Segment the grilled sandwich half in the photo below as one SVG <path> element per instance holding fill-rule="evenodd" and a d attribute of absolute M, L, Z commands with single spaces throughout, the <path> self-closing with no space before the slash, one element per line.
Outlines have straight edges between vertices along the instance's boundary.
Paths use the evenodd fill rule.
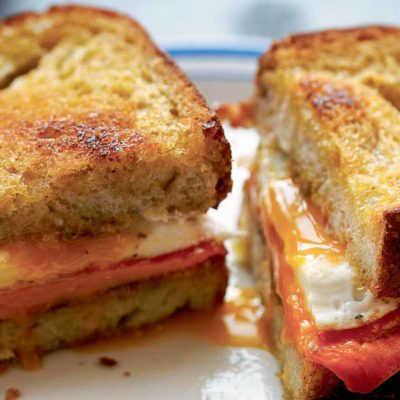
<path fill-rule="evenodd" d="M 19 358 L 26 363 L 42 353 L 126 328 L 133 328 L 162 319 L 183 307 L 201 309 L 209 307 L 222 299 L 226 284 L 225 251 L 222 243 L 223 235 L 204 214 L 208 208 L 217 206 L 230 189 L 230 150 L 220 123 L 197 90 L 168 56 L 159 50 L 139 24 L 126 16 L 93 8 L 68 6 L 52 8 L 42 14 L 28 13 L 7 19 L 0 24 L 0 333 L 0 357 L 5 360 Z"/>
<path fill-rule="evenodd" d="M 380 27 L 367 27 L 357 29 L 321 32 L 290 37 L 276 43 L 261 57 L 257 76 L 254 117 L 261 136 L 261 142 L 250 179 L 246 186 L 246 202 L 241 223 L 249 227 L 251 262 L 266 301 L 273 305 L 277 332 L 276 336 L 283 364 L 283 382 L 294 399 L 317 399 L 331 395 L 344 384 L 350 391 L 367 394 L 373 391 L 400 370 L 400 117 L 398 109 L 400 96 L 400 29 Z M 383 385 L 381 389 L 398 393 L 398 379 L 393 378 L 395 383 Z"/>

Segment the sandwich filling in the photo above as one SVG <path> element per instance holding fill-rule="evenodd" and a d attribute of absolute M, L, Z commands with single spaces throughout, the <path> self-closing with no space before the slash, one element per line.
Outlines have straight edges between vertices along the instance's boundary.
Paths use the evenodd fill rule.
<path fill-rule="evenodd" d="M 284 310 L 284 321 L 282 335 L 282 341 L 294 345 L 306 360 L 320 364 L 334 372 L 345 383 L 349 390 L 365 393 L 369 392 L 400 370 L 400 310 L 396 299 L 378 299 L 369 290 L 357 285 L 357 277 L 350 263 L 345 259 L 345 248 L 325 231 L 323 218 L 317 210 L 303 198 L 298 188 L 289 175 L 284 163 L 278 163 L 280 169 L 278 175 L 270 171 L 267 181 L 257 185 L 257 176 L 253 176 L 249 186 L 252 204 L 257 204 L 260 212 L 263 231 L 267 240 L 277 291 L 282 301 Z M 261 186 L 266 189 L 261 193 L 257 186 Z"/>
<path fill-rule="evenodd" d="M 45 237 L 40 240 L 22 241 L 3 245 L 0 249 L 0 319 L 21 317 L 31 312 L 39 312 L 67 300 L 73 300 L 78 297 L 125 284 L 155 277 L 200 265 L 211 257 L 226 254 L 222 242 L 229 234 L 219 227 L 206 216 L 185 220 L 142 224 L 138 232 L 120 233 L 98 237 L 86 237 L 70 240 Z"/>
<path fill-rule="evenodd" d="M 370 290 L 357 283 L 357 277 L 353 267 L 346 259 L 344 246 L 329 236 L 325 231 L 322 217 L 317 210 L 303 199 L 297 186 L 290 178 L 272 181 L 263 197 L 263 207 L 266 219 L 274 228 L 277 234 L 282 241 L 288 264 L 292 266 L 316 324 L 321 329 L 342 329 L 356 326 L 375 320 L 398 307 L 397 300 L 390 298 L 383 299 L 376 298 Z"/>

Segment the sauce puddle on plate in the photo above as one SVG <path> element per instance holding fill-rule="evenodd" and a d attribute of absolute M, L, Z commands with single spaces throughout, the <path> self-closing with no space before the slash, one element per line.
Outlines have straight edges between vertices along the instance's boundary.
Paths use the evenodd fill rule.
<path fill-rule="evenodd" d="M 186 311 L 180 312 L 164 321 L 127 334 L 118 335 L 110 338 L 102 339 L 80 347 L 78 351 L 95 352 L 115 349 L 124 346 L 139 345 L 168 335 L 181 334 L 187 334 L 207 342 L 218 345 L 227 346 L 252 347 L 263 349 L 269 351 L 273 350 L 270 332 L 271 326 L 267 317 L 259 295 L 255 288 L 241 288 L 233 286 L 229 286 L 226 293 L 224 303 L 209 311 Z"/>

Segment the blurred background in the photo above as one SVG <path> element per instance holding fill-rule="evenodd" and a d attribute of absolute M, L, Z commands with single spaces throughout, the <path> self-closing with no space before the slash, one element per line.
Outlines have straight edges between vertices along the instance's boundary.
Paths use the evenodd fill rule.
<path fill-rule="evenodd" d="M 141 21 L 153 35 L 158 40 L 170 37 L 186 36 L 186 40 L 190 37 L 240 35 L 278 37 L 294 32 L 313 30 L 324 28 L 376 23 L 385 24 L 400 24 L 400 2 L 396 0 L 248 0 L 114 0 L 99 0 L 95 1 L 81 0 L 85 4 L 93 4 L 118 10 L 131 14 Z M 66 1 L 26 0 L 0 0 L 0 16 L 2 17 L 25 10 L 40 10 L 57 3 L 66 3 Z"/>

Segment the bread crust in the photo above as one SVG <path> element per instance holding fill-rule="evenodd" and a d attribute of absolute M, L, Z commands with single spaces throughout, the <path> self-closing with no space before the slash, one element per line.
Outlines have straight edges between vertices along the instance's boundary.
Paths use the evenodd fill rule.
<path fill-rule="evenodd" d="M 271 48 L 260 57 L 259 64 L 258 77 L 265 70 L 274 70 L 278 68 L 284 68 L 296 66 L 306 67 L 314 64 L 313 61 L 312 53 L 318 57 L 318 52 L 331 45 L 336 45 L 333 49 L 338 52 L 348 56 L 352 46 L 359 42 L 373 41 L 378 42 L 382 39 L 386 39 L 389 36 L 397 39 L 400 35 L 400 29 L 394 26 L 372 25 L 345 29 L 334 29 L 291 35 L 272 44 Z"/>
<path fill-rule="evenodd" d="M 3 190 L 0 194 L 0 241 L 26 235 L 34 235 L 56 230 L 66 235 L 100 234 L 103 226 L 111 227 L 133 224 L 132 215 L 139 214 L 153 220 L 195 215 L 217 206 L 231 188 L 231 152 L 218 119 L 199 92 L 169 56 L 156 47 L 145 30 L 130 18 L 114 12 L 79 6 L 57 6 L 42 14 L 28 13 L 9 18 L 0 24 L 0 57 L 4 58 L 5 67 L 0 73 L 0 118 L 0 164 Z"/>

